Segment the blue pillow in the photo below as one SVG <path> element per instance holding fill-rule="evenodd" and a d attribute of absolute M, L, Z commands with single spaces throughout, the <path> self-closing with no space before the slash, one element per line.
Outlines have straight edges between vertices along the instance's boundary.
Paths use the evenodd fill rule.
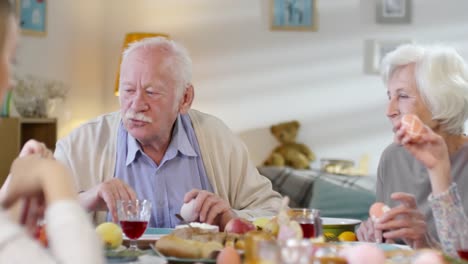
<path fill-rule="evenodd" d="M 376 198 L 374 193 L 358 186 L 341 184 L 329 181 L 321 177 L 314 180 L 312 198 L 309 205 L 309 208 L 321 209 L 320 213 L 322 217 L 329 217 L 350 218 L 364 220 L 368 218 L 368 211 L 370 206 L 374 203 Z"/>

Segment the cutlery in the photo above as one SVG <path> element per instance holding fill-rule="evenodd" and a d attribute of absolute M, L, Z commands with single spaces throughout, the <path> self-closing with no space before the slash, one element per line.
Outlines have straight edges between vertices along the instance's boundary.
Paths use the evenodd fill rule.
<path fill-rule="evenodd" d="M 191 222 L 186 221 L 180 214 L 176 213 L 175 216 L 180 220 L 182 224 L 188 225 L 190 228 L 195 228 L 189 223 Z"/>

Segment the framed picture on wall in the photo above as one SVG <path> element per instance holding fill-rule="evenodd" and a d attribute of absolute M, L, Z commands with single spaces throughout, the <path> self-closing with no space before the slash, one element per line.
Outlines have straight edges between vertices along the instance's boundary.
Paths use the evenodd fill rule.
<path fill-rule="evenodd" d="M 17 8 L 17 13 L 19 20 L 22 33 L 29 35 L 44 36 L 46 35 L 47 9 L 47 0 L 15 0 Z"/>
<path fill-rule="evenodd" d="M 386 40 L 380 39 L 381 40 L 375 39 L 366 40 L 364 45 L 365 49 L 364 64 L 364 69 L 365 73 L 370 74 L 380 74 L 380 68 L 382 60 L 386 54 L 394 50 L 399 46 L 403 44 L 411 43 L 412 41 L 408 39 L 384 39 Z"/>
<path fill-rule="evenodd" d="M 271 10 L 271 26 L 270 26 L 272 30 L 281 30 L 304 31 L 318 31 L 318 23 L 317 0 L 270 0 Z"/>
<path fill-rule="evenodd" d="M 398 23 L 403 24 L 407 24 L 411 22 L 412 2 L 411 0 L 376 0 L 376 22 L 383 24 L 394 24 Z"/>

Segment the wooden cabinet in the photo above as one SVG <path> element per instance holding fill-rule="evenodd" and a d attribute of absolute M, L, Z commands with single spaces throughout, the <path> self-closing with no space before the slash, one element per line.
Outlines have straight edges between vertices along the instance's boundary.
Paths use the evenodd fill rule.
<path fill-rule="evenodd" d="M 0 186 L 2 185 L 9 172 L 12 161 L 17 157 L 23 145 L 30 139 L 35 139 L 46 144 L 47 147 L 53 150 L 57 139 L 57 123 L 56 119 L 42 118 L 2 118 L 0 121 Z"/>

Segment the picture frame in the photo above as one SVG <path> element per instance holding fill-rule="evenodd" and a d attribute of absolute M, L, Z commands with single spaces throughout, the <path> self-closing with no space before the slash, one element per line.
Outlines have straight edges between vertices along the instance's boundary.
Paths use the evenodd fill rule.
<path fill-rule="evenodd" d="M 47 0 L 14 0 L 17 10 L 17 14 L 19 21 L 21 32 L 26 35 L 42 36 L 46 36 L 47 32 L 46 30 L 47 22 Z"/>
<path fill-rule="evenodd" d="M 412 0 L 376 0 L 376 22 L 382 24 L 407 24 L 411 23 L 412 11 Z"/>
<path fill-rule="evenodd" d="M 386 54 L 394 50 L 399 46 L 403 44 L 408 44 L 412 42 L 410 39 L 369 39 L 365 40 L 364 49 L 365 54 L 364 59 L 364 72 L 367 74 L 380 74 L 380 68 L 382 60 Z"/>
<path fill-rule="evenodd" d="M 271 18 L 270 25 L 271 30 L 301 31 L 318 31 L 318 21 L 317 0 L 270 0 L 270 4 L 271 8 L 270 17 Z"/>

